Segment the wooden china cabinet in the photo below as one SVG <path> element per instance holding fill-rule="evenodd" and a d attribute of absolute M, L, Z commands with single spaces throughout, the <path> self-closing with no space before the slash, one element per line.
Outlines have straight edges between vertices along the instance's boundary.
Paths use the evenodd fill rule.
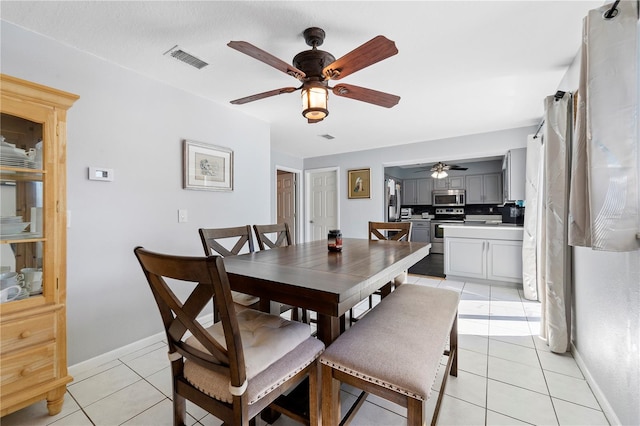
<path fill-rule="evenodd" d="M 41 272 L 41 281 L 27 285 L 25 281 L 17 277 L 23 289 L 11 295 L 11 299 L 0 303 L 0 415 L 3 416 L 45 398 L 50 416 L 59 413 L 62 408 L 66 386 L 72 380 L 67 371 L 66 311 L 66 113 L 78 96 L 2 74 L 0 74 L 0 133 L 3 139 L 0 160 L 0 260 L 3 278 L 29 267 Z"/>

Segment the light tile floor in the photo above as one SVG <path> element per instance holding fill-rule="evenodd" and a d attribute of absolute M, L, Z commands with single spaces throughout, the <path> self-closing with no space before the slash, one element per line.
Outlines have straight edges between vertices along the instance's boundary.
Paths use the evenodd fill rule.
<path fill-rule="evenodd" d="M 554 355 L 537 336 L 540 323 L 540 303 L 525 300 L 517 289 L 500 284 L 488 285 L 431 278 L 418 275 L 409 275 L 409 281 L 417 284 L 449 288 L 461 292 L 459 315 L 459 376 L 449 377 L 438 421 L 438 425 L 605 425 L 609 424 L 576 363 L 570 354 Z M 1 418 L 2 426 L 27 425 L 83 426 L 88 425 L 138 425 L 147 426 L 170 425 L 172 421 L 171 384 L 165 342 L 160 338 L 156 343 L 113 360 L 76 377 L 68 387 L 63 412 L 53 417 L 47 416 L 45 403 L 41 402 Z M 357 425 L 406 425 L 406 409 L 370 395 L 352 424 Z M 220 421 L 196 406 L 188 404 L 189 424 L 202 426 L 221 425 Z M 358 391 L 347 386 L 342 386 L 343 410 L 356 399 Z M 280 426 L 297 425 L 290 419 L 282 417 L 274 424 Z M 434 390 L 427 406 L 432 414 L 438 394 Z M 434 386 L 439 386 L 441 375 Z"/>

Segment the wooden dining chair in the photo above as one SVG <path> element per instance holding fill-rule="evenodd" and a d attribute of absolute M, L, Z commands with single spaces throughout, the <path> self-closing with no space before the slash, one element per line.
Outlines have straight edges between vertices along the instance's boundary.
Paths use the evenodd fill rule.
<path fill-rule="evenodd" d="M 249 224 L 244 226 L 221 228 L 201 228 L 198 230 L 206 256 L 215 255 L 220 255 L 224 257 L 237 255 L 243 252 L 251 253 L 254 252 L 254 245 L 251 227 Z M 259 309 L 259 298 L 248 294 L 232 291 L 232 297 L 234 302 L 242 308 L 246 308 Z M 216 320 L 219 318 L 215 315 Z"/>
<path fill-rule="evenodd" d="M 259 225 L 253 225 L 258 245 L 261 251 L 267 248 L 277 248 L 291 245 L 292 241 L 289 227 L 287 223 L 283 223 L 279 224 Z"/>
<path fill-rule="evenodd" d="M 174 425 L 184 425 L 186 421 L 186 399 L 192 402 L 229 425 L 242 425 L 255 424 L 254 417 L 280 396 L 309 377 L 309 424 L 317 424 L 319 415 L 318 374 L 318 358 L 324 349 L 323 342 L 311 337 L 309 325 L 250 309 L 236 312 L 233 306 L 229 281 L 222 258 L 218 256 L 198 257 L 183 257 L 151 252 L 137 246 L 134 251 L 146 277 L 159 309 L 167 337 L 172 376 Z M 217 305 L 221 320 L 206 328 L 197 320 L 209 303 Z"/>
<path fill-rule="evenodd" d="M 260 250 L 273 249 L 292 245 L 292 240 L 289 227 L 287 223 L 278 223 L 280 224 L 253 225 L 257 240 Z M 292 309 L 292 320 L 300 320 L 306 323 L 312 322 L 308 311 L 304 309 L 288 307 Z"/>
<path fill-rule="evenodd" d="M 374 240 L 410 241 L 411 237 L 412 222 L 376 222 L 368 221 L 368 239 Z M 400 285 L 406 281 L 407 275 L 407 270 L 398 276 L 368 297 L 368 308 L 365 313 L 373 308 L 373 295 L 377 295 L 383 298 L 391 292 L 395 287 Z M 352 323 L 358 320 L 353 316 L 353 307 L 350 311 L 350 322 Z"/>

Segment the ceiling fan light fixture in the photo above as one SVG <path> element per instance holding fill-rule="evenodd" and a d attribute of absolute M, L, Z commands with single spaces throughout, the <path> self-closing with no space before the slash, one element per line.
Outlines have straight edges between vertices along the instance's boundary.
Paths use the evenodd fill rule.
<path fill-rule="evenodd" d="M 440 179 L 444 178 L 448 176 L 448 174 L 446 171 L 442 170 L 443 171 L 434 171 L 431 176 L 431 177 L 436 179 Z"/>
<path fill-rule="evenodd" d="M 328 98 L 328 88 L 319 82 L 309 82 L 302 89 L 302 109 L 303 107 L 302 115 L 309 120 L 310 123 L 321 121 L 330 113 L 327 108 Z"/>

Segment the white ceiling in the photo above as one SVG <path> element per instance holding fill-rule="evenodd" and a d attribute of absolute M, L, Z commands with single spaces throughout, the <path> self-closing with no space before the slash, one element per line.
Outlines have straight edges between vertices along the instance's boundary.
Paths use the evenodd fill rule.
<path fill-rule="evenodd" d="M 272 148 L 299 157 L 309 157 L 535 125 L 540 122 L 544 97 L 554 93 L 578 50 L 583 18 L 589 10 L 601 6 L 604 1 L 476 1 L 281 1 L 181 1 L 177 2 L 135 1 L 97 2 L 89 1 L 1 2 L 1 18 L 122 66 L 228 106 L 271 123 Z M 309 125 L 302 116 L 299 91 L 236 106 L 229 104 L 230 100 L 287 86 L 299 86 L 295 79 L 225 45 L 232 40 L 246 41 L 289 63 L 298 52 L 309 49 L 302 36 L 303 30 L 312 26 L 322 27 L 327 34 L 322 48 L 338 58 L 379 34 L 395 41 L 399 54 L 344 78 L 341 82 L 399 95 L 400 103 L 391 109 L 330 95 L 328 117 L 322 122 Z M 210 64 L 200 71 L 163 54 L 175 45 Z M 332 141 L 321 138 L 324 133 L 336 136 Z"/>

